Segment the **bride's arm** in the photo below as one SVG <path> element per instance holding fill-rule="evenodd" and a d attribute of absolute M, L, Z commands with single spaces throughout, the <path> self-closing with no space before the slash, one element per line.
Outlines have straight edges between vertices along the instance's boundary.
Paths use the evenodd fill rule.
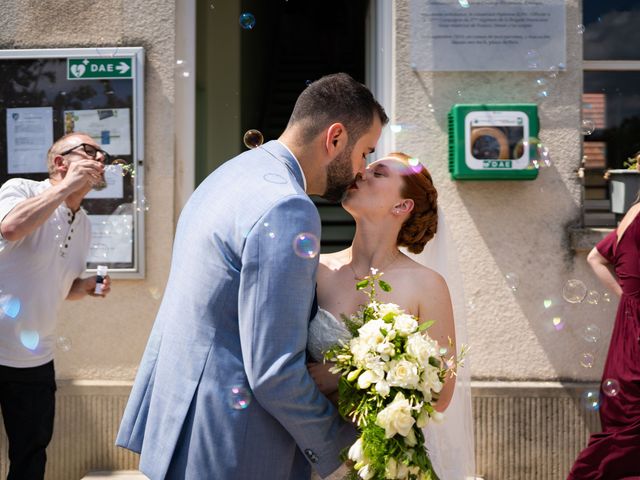
<path fill-rule="evenodd" d="M 427 330 L 428 335 L 439 343 L 440 347 L 445 346 L 449 348 L 447 358 L 457 351 L 452 303 L 447 285 L 443 277 L 434 272 L 429 272 L 425 277 L 425 281 L 421 283 L 419 295 L 419 318 L 421 322 L 432 320 L 436 322 Z M 446 409 L 452 398 L 455 385 L 455 376 L 451 377 L 448 376 L 435 406 L 437 411 L 442 412 Z M 452 346 L 448 345 L 451 338 Z"/>

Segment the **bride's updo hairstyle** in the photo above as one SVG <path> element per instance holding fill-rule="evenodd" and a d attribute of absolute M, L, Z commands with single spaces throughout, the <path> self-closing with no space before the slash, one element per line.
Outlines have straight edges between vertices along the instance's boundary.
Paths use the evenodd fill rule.
<path fill-rule="evenodd" d="M 406 247 L 411 253 L 420 254 L 428 241 L 432 239 L 437 230 L 437 191 L 434 186 L 431 175 L 421 163 L 414 162 L 410 156 L 400 152 L 395 152 L 386 156 L 404 163 L 403 176 L 404 184 L 401 191 L 401 197 L 414 200 L 414 207 L 409 216 L 400 229 L 397 240 L 397 246 Z"/>

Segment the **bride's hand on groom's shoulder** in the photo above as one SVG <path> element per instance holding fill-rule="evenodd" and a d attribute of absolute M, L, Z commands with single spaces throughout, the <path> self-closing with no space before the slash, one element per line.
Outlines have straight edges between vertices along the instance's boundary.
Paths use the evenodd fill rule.
<path fill-rule="evenodd" d="M 309 362 L 307 365 L 308 371 L 322 393 L 331 399 L 332 395 L 337 393 L 339 376 L 330 372 L 329 370 L 332 365 L 330 362 L 325 363 Z"/>

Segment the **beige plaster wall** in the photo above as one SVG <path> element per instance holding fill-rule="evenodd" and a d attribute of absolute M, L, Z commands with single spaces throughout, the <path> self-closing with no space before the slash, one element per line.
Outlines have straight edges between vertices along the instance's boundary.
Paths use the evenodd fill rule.
<path fill-rule="evenodd" d="M 115 281 L 111 295 L 105 299 L 90 298 L 77 302 L 66 302 L 60 314 L 59 334 L 67 337 L 73 342 L 70 352 L 56 352 L 57 377 L 81 379 L 132 379 L 134 375 L 159 303 L 168 273 L 173 236 L 174 178 L 174 90 L 175 6 L 173 0 L 155 0 L 152 5 L 144 0 L 5 0 L 0 11 L 0 49 L 140 46 L 145 48 L 145 102 L 144 107 L 145 191 L 150 207 L 146 217 L 146 279 L 133 281 Z"/>
<path fill-rule="evenodd" d="M 578 0 L 567 0 L 567 69 L 551 82 L 551 95 L 543 100 L 537 97 L 536 79 L 547 75 L 535 72 L 417 72 L 411 69 L 409 1 L 399 0 L 396 4 L 395 111 L 397 117 L 391 121 L 409 127 L 394 136 L 397 148 L 423 160 L 432 173 L 460 254 L 467 300 L 467 313 L 470 326 L 472 372 L 475 379 L 598 379 L 602 368 L 616 305 L 572 305 L 562 300 L 561 289 L 566 279 L 579 278 L 590 288 L 603 291 L 588 269 L 584 253 L 576 256 L 571 250 L 567 227 L 580 221 L 581 188 L 575 171 L 580 167 L 581 147 L 582 38 L 576 27 L 582 22 Z M 459 103 L 538 103 L 541 126 L 540 138 L 550 150 L 554 166 L 542 170 L 536 181 L 453 182 L 448 175 L 447 114 L 452 104 Z M 561 331 L 555 331 L 542 300 L 558 298 L 567 326 Z M 591 322 L 601 327 L 603 336 L 594 346 L 582 339 L 582 329 Z M 505 280 L 506 273 L 517 274 L 521 282 L 515 293 L 509 289 Z M 580 365 L 581 354 L 590 351 L 596 356 L 593 368 L 585 368 Z"/>

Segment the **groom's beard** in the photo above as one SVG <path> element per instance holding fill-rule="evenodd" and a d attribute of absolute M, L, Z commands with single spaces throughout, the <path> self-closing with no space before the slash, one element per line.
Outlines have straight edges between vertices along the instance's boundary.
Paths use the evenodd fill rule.
<path fill-rule="evenodd" d="M 341 202 L 343 199 L 348 188 L 353 182 L 354 178 L 351 161 L 351 154 L 354 146 L 348 147 L 330 163 L 327 168 L 327 182 L 326 189 L 322 197 L 330 202 Z"/>

